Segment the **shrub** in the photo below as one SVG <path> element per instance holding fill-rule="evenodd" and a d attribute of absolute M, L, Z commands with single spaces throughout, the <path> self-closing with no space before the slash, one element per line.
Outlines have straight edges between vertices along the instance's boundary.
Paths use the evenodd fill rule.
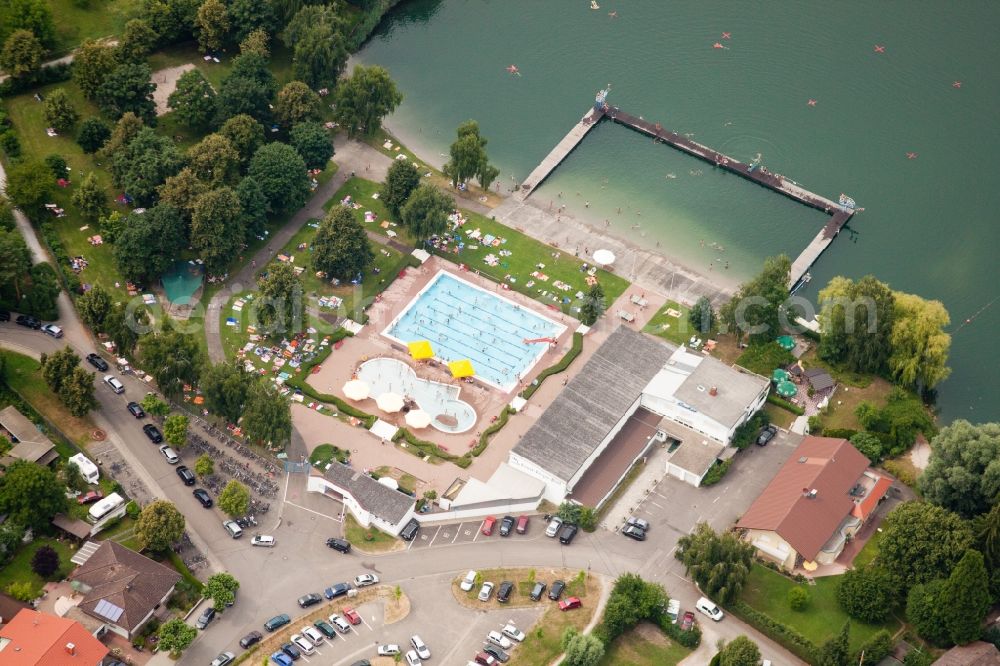
<path fill-rule="evenodd" d="M 60 563 L 58 554 L 54 549 L 47 545 L 41 545 L 35 552 L 32 558 L 31 567 L 36 574 L 45 579 L 49 578 L 59 570 Z"/>
<path fill-rule="evenodd" d="M 758 611 L 744 602 L 736 601 L 728 606 L 728 610 L 753 626 L 773 640 L 784 646 L 797 656 L 810 663 L 816 663 L 818 650 L 816 645 L 795 630 Z"/>
<path fill-rule="evenodd" d="M 844 573 L 837 589 L 837 600 L 842 609 L 851 617 L 866 623 L 874 624 L 882 622 L 887 616 L 893 601 L 893 592 L 889 581 L 883 570 L 877 567 L 870 566 L 862 569 L 853 569 Z"/>
<path fill-rule="evenodd" d="M 914 472 L 911 467 L 897 460 L 887 460 L 883 462 L 882 467 L 899 481 L 912 488 L 915 488 L 917 484 L 917 476 Z"/>
<path fill-rule="evenodd" d="M 797 586 L 790 589 L 788 593 L 787 598 L 790 608 L 795 611 L 804 611 L 807 607 L 810 601 L 810 595 L 807 589 L 801 586 Z"/>
<path fill-rule="evenodd" d="M 19 582 L 13 582 L 8 585 L 6 591 L 12 597 L 20 601 L 29 602 L 36 598 L 38 594 L 31 582 L 27 581 L 21 581 Z"/>
<path fill-rule="evenodd" d="M 770 421 L 767 414 L 764 410 L 760 410 L 753 415 L 743 424 L 737 428 L 733 435 L 731 445 L 739 449 L 743 449 L 747 447 L 755 441 L 760 430 L 768 425 Z"/>
<path fill-rule="evenodd" d="M 767 402 L 775 405 L 795 414 L 800 417 L 805 414 L 804 408 L 794 404 L 770 392 L 767 397 Z"/>
<path fill-rule="evenodd" d="M 509 416 L 513 411 L 509 406 L 505 406 L 496 420 L 481 433 L 478 444 L 469 452 L 475 457 L 480 456 L 487 448 L 490 438 L 507 424 Z"/>
<path fill-rule="evenodd" d="M 141 512 L 139 505 L 134 501 L 129 501 L 126 505 L 126 515 L 134 519 L 138 518 Z"/>
<path fill-rule="evenodd" d="M 731 458 L 724 461 L 717 461 L 714 465 L 708 472 L 702 480 L 701 485 L 706 487 L 718 483 L 725 476 L 732 464 L 734 458 Z"/>
<path fill-rule="evenodd" d="M 852 659 L 852 663 L 862 666 L 871 666 L 878 663 L 892 652 L 893 646 L 893 640 L 891 635 L 887 630 L 883 629 L 876 633 L 863 644 L 856 655 Z"/>
<path fill-rule="evenodd" d="M 737 359 L 736 364 L 752 372 L 769 377 L 775 368 L 788 366 L 795 362 L 795 358 L 791 352 L 784 350 L 775 340 L 764 344 L 752 344 Z"/>
<path fill-rule="evenodd" d="M 521 396 L 525 399 L 529 399 L 547 377 L 563 372 L 582 351 L 583 341 L 583 334 L 574 331 L 572 345 L 570 349 L 559 362 L 540 372 L 532 384 L 527 387 L 521 392 Z"/>

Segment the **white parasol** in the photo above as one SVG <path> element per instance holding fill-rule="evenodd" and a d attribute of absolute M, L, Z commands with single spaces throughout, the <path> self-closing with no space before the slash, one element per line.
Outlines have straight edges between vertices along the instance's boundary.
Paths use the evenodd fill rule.
<path fill-rule="evenodd" d="M 356 401 L 363 400 L 369 396 L 370 388 L 368 384 L 362 380 L 356 379 L 347 382 L 343 387 L 343 393 L 348 399 Z"/>
<path fill-rule="evenodd" d="M 388 413 L 392 413 L 400 411 L 404 404 L 404 400 L 402 396 L 396 393 L 388 392 L 382 394 L 377 397 L 376 402 L 379 409 Z"/>
<path fill-rule="evenodd" d="M 419 429 L 425 428 L 430 425 L 431 419 L 430 414 L 425 411 L 417 408 L 416 410 L 412 410 L 406 414 L 405 421 L 408 426 Z"/>
<path fill-rule="evenodd" d="M 612 251 L 605 249 L 599 249 L 593 253 L 593 261 L 600 265 L 610 265 L 614 263 L 616 258 L 614 253 Z"/>

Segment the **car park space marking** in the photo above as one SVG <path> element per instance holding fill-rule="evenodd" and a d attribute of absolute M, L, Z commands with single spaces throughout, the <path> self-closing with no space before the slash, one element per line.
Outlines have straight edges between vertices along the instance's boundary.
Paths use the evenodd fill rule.
<path fill-rule="evenodd" d="M 460 530 L 461 525 L 456 526 L 455 535 L 453 538 L 451 543 L 453 543 L 454 544 L 460 535 L 462 531 L 461 528 Z M 470 534 L 468 533 L 470 532 L 466 531 L 466 535 Z"/>
<path fill-rule="evenodd" d="M 366 627 L 371 631 L 374 632 L 374 628 L 366 621 L 364 619 L 359 612 L 359 617 L 361 620 L 362 624 Z"/>
<path fill-rule="evenodd" d="M 287 505 L 292 506 L 336 522 L 343 522 L 340 518 L 319 512 L 314 510 L 286 500 L 285 503 Z"/>
<path fill-rule="evenodd" d="M 431 537 L 429 544 L 428 542 L 428 547 L 432 546 L 434 541 L 440 532 L 441 531 L 441 527 L 439 526 L 435 531 L 433 537 Z"/>
<path fill-rule="evenodd" d="M 666 510 L 666 507 L 663 506 L 652 500 L 648 500 L 649 502 L 650 503 L 660 508 L 661 509 Z"/>

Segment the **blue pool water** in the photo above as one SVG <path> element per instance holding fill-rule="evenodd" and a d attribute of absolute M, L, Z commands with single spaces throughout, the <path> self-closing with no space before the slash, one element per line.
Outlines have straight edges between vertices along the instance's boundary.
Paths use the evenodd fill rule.
<path fill-rule="evenodd" d="M 549 347 L 545 342 L 525 343 L 525 339 L 556 338 L 565 331 L 566 327 L 504 298 L 441 270 L 385 331 L 385 335 L 405 344 L 421 340 L 429 340 L 437 359 L 446 362 L 464 359 L 471 360 L 477 378 L 506 391 L 512 390 Z"/>

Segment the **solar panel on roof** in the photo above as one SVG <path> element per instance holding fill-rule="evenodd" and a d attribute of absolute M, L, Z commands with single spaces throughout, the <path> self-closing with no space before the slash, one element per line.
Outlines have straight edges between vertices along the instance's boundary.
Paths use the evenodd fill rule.
<path fill-rule="evenodd" d="M 125 610 L 106 600 L 100 600 L 95 608 L 95 613 L 113 622 L 117 622 Z"/>

